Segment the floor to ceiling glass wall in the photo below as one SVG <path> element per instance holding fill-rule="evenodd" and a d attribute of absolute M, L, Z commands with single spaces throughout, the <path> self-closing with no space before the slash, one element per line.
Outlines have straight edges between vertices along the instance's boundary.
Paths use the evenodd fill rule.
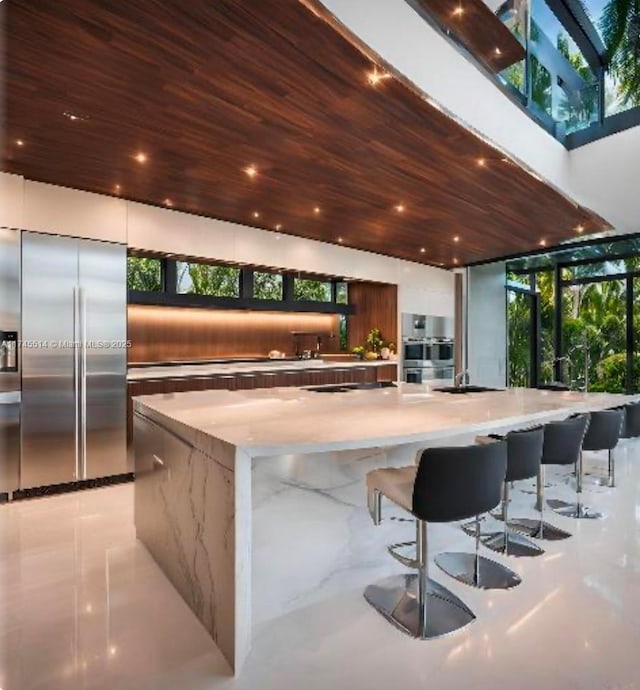
<path fill-rule="evenodd" d="M 507 263 L 506 287 L 508 326 L 509 385 L 532 386 L 564 385 L 569 389 L 614 392 L 640 392 L 640 238 L 631 237 L 615 242 L 600 242 L 514 261 Z"/>

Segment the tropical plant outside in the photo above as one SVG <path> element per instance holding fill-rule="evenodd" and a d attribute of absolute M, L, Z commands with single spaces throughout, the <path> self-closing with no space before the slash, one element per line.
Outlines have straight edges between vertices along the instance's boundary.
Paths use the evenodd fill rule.
<path fill-rule="evenodd" d="M 595 391 L 621 392 L 626 389 L 627 334 L 626 311 L 627 278 L 616 278 L 614 274 L 611 279 L 563 286 L 561 295 L 562 323 L 563 381 L 575 389 L 584 389 L 588 378 L 588 389 Z M 509 380 L 510 385 L 529 385 L 531 368 L 530 353 L 532 331 L 530 297 L 507 289 Z M 536 290 L 539 296 L 541 331 L 540 381 L 546 383 L 554 381 L 554 334 L 553 329 L 555 302 L 552 271 L 538 271 L 536 275 Z M 568 277 L 588 278 L 628 270 L 637 270 L 639 259 L 634 257 L 623 261 L 578 266 Z M 640 279 L 634 279 L 633 301 L 634 327 L 634 347 L 640 349 Z M 638 390 L 640 383 L 640 353 L 633 353 L 633 367 L 631 379 L 633 391 Z"/>
<path fill-rule="evenodd" d="M 275 300 L 282 300 L 283 296 L 283 282 L 281 274 L 265 272 L 254 272 L 253 277 L 253 296 L 258 299 Z"/>
<path fill-rule="evenodd" d="M 331 283 L 326 281 L 308 279 L 294 278 L 294 299 L 300 301 L 312 301 L 327 302 L 331 301 Z"/>
<path fill-rule="evenodd" d="M 177 291 L 182 294 L 192 294 L 222 297 L 238 297 L 240 287 L 239 283 L 240 275 L 240 269 L 235 267 L 211 265 L 202 263 L 178 262 L 177 267 Z"/>
<path fill-rule="evenodd" d="M 151 291 L 156 292 L 162 290 L 162 277 L 161 262 L 159 259 L 130 256 L 127 259 L 127 285 L 129 290 L 146 291 Z"/>
<path fill-rule="evenodd" d="M 599 23 L 601 32 L 608 51 L 610 63 L 610 71 L 617 81 L 618 89 L 625 104 L 636 106 L 640 105 L 640 0 L 609 0 L 603 10 Z"/>

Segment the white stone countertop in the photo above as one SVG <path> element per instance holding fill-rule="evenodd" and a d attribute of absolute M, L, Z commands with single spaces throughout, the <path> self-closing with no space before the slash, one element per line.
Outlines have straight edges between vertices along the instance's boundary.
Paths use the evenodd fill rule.
<path fill-rule="evenodd" d="M 131 367 L 127 373 L 127 381 L 131 382 L 136 381 L 167 378 L 184 378 L 210 376 L 221 374 L 228 374 L 277 371 L 305 369 L 319 369 L 357 367 L 378 367 L 388 365 L 398 365 L 397 361 L 386 360 L 366 361 L 349 360 L 345 361 L 316 359 L 300 360 L 280 360 L 276 359 L 267 361 L 202 364 L 170 365 L 139 367 Z"/>
<path fill-rule="evenodd" d="M 462 432 L 469 433 L 489 432 L 502 426 L 523 425 L 560 418 L 575 412 L 603 409 L 635 400 L 639 396 L 537 390 L 517 388 L 500 391 L 458 395 L 432 391 L 432 384 L 402 384 L 395 388 L 355 390 L 344 393 L 318 393 L 298 388 L 277 388 L 240 391 L 200 391 L 133 398 L 135 410 L 159 422 L 202 450 L 207 451 L 208 440 L 215 439 L 234 445 L 253 457 L 283 454 L 331 451 L 388 446 L 447 438 Z"/>

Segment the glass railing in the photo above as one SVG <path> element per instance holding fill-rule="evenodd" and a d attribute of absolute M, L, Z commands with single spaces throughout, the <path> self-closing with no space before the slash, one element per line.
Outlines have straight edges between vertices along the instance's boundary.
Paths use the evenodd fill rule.
<path fill-rule="evenodd" d="M 604 123 L 607 118 L 634 109 L 640 111 L 640 61 L 624 60 L 624 51 L 633 50 L 640 55 L 640 13 L 627 17 L 625 35 L 612 64 L 606 70 L 608 32 L 605 23 L 615 0 L 554 0 L 555 12 L 545 0 L 452 0 L 454 9 L 444 18 L 445 30 L 494 73 L 504 88 L 521 102 L 539 122 L 561 140 L 570 135 Z M 591 31 L 582 32 L 577 39 L 581 47 L 574 40 L 578 20 L 561 22 L 555 14 L 560 2 L 564 11 L 571 13 L 572 4 L 577 1 L 583 14 L 582 23 L 591 22 Z M 422 7 L 429 9 L 431 0 L 421 0 Z M 502 48 L 490 42 L 500 39 Z M 621 0 L 620 9 L 628 5 Z M 508 29 L 508 35 L 497 22 Z M 444 21 L 441 12 L 438 20 Z"/>

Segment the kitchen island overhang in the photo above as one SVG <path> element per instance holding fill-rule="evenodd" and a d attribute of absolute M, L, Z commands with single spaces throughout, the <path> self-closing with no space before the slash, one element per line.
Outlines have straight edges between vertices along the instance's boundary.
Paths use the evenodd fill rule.
<path fill-rule="evenodd" d="M 401 446 L 412 447 L 472 442 L 477 434 L 512 429 L 562 418 L 573 413 L 607 408 L 635 400 L 632 396 L 523 389 L 456 395 L 435 392 L 421 384 L 401 384 L 398 388 L 350 391 L 336 394 L 320 394 L 301 389 L 273 389 L 242 391 L 203 391 L 135 398 L 135 518 L 137 535 L 215 641 L 234 672 L 238 672 L 250 649 L 252 630 L 252 465 L 260 458 L 324 453 L 329 461 L 339 452 Z M 366 500 L 363 482 L 362 505 Z"/>

